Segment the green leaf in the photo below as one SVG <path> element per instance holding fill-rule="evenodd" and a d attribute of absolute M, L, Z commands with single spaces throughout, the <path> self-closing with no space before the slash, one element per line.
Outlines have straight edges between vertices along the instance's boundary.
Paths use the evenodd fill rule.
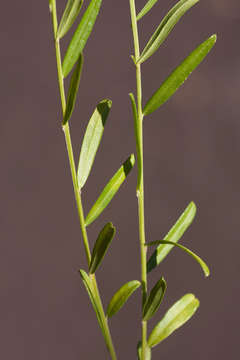
<path fill-rule="evenodd" d="M 149 12 L 156 3 L 159 0 L 148 0 L 146 4 L 143 8 L 139 13 L 137 16 L 137 21 L 138 21 Z"/>
<path fill-rule="evenodd" d="M 86 226 L 90 225 L 102 212 L 106 207 L 112 199 L 117 192 L 123 182 L 126 178 L 129 173 L 132 169 L 134 165 L 135 161 L 134 155 L 132 154 L 124 163 L 115 174 L 108 183 L 105 187 L 97 200 L 89 212 L 86 218 L 85 222 Z"/>
<path fill-rule="evenodd" d="M 101 140 L 108 115 L 111 108 L 112 104 L 111 100 L 105 99 L 100 102 L 97 106 L 93 114 L 92 115 L 87 127 L 84 137 L 81 149 L 78 168 L 78 185 L 80 189 L 83 187 L 89 175 Z"/>
<path fill-rule="evenodd" d="M 75 105 L 77 94 L 79 87 L 82 69 L 83 63 L 83 54 L 80 54 L 80 56 L 75 68 L 75 69 L 71 77 L 71 79 L 69 87 L 67 101 L 65 115 L 64 113 L 63 127 L 69 120 L 73 112 Z"/>
<path fill-rule="evenodd" d="M 148 298 L 143 308 L 143 320 L 148 321 L 155 313 L 158 309 L 161 303 L 165 293 L 166 289 L 166 282 L 163 277 L 155 284 L 155 285 L 152 289 Z"/>
<path fill-rule="evenodd" d="M 216 35 L 213 35 L 195 49 L 170 75 L 148 101 L 143 110 L 144 115 L 150 114 L 157 109 L 167 101 L 178 89 L 184 82 L 195 68 L 200 64 L 215 44 L 216 40 Z"/>
<path fill-rule="evenodd" d="M 141 152 L 141 131 L 139 125 L 137 110 L 137 108 L 135 100 L 133 93 L 129 93 L 129 95 L 131 102 L 134 119 L 134 127 L 136 142 L 136 146 L 138 165 L 138 172 L 137 187 L 137 191 L 140 187 L 140 185 L 142 177 L 143 167 L 142 169 Z"/>
<path fill-rule="evenodd" d="M 96 20 L 97 16 L 99 12 L 102 0 L 91 0 L 91 1 L 81 20 L 79 25 L 73 36 L 66 53 L 64 59 L 62 68 L 64 77 L 66 77 L 72 69 L 79 57 L 80 53 L 82 53 L 86 43 L 90 35 Z"/>
<path fill-rule="evenodd" d="M 113 316 L 115 314 L 121 309 L 128 299 L 132 294 L 141 284 L 138 280 L 133 280 L 123 285 L 114 295 L 109 303 L 109 304 L 107 308 L 107 315 L 109 318 Z"/>
<path fill-rule="evenodd" d="M 57 38 L 60 39 L 68 32 L 75 21 L 79 13 L 83 3 L 83 0 L 68 0 L 68 2 L 65 9 L 58 28 L 57 34 Z"/>
<path fill-rule="evenodd" d="M 94 290 L 91 278 L 90 278 L 84 270 L 80 269 L 80 274 L 85 287 L 89 296 L 91 302 L 93 306 L 95 312 L 101 329 L 105 337 L 105 332 L 102 319 L 101 320 L 101 315 L 99 311 L 97 303 L 95 299 L 94 292 Z"/>
<path fill-rule="evenodd" d="M 177 243 L 187 229 L 191 224 L 195 216 L 196 212 L 196 205 L 192 202 L 191 202 L 177 221 L 164 238 L 163 240 L 170 241 Z M 148 261 L 147 266 L 147 271 L 149 272 L 152 270 L 163 261 L 163 260 L 173 248 L 173 246 L 172 245 L 164 244 L 160 244 L 154 252 Z"/>
<path fill-rule="evenodd" d="M 94 246 L 92 253 L 91 262 L 89 268 L 89 270 L 90 274 L 94 274 L 96 270 L 100 264 L 103 259 L 108 248 L 115 234 L 116 230 L 112 223 L 107 223 L 103 228 L 99 234 Z"/>
<path fill-rule="evenodd" d="M 159 241 L 155 241 L 147 243 L 145 244 L 148 246 L 163 244 L 168 244 L 179 247 L 179 248 L 183 250 L 195 259 L 200 265 L 201 266 L 204 273 L 207 278 L 210 274 L 210 273 L 209 269 L 207 265 L 200 257 L 190 250 L 184 246 L 181 245 L 177 243 L 171 242 L 173 241 L 157 240 Z"/>
<path fill-rule="evenodd" d="M 157 325 L 153 330 L 149 337 L 148 342 L 149 347 L 154 347 L 170 335 L 176 330 L 189 320 L 194 314 L 199 306 L 199 302 L 193 294 L 187 294 L 184 296 L 169 309 L 161 321 Z"/>
<path fill-rule="evenodd" d="M 135 122 L 137 122 L 137 118 L 138 116 L 137 112 L 137 108 L 134 95 L 133 93 L 129 93 L 129 95 L 131 102 L 133 114 Z"/>
<path fill-rule="evenodd" d="M 168 36 L 171 31 L 184 14 L 193 6 L 200 0 L 180 0 L 167 14 L 162 21 L 148 42 L 138 60 L 137 58 L 137 63 L 142 63 L 147 60 L 150 56 L 154 54 L 160 46 Z"/>
<path fill-rule="evenodd" d="M 142 341 L 139 341 L 137 347 L 138 356 L 138 360 L 142 360 Z M 145 360 L 151 360 L 151 349 L 147 344 L 146 349 L 146 355 Z"/>

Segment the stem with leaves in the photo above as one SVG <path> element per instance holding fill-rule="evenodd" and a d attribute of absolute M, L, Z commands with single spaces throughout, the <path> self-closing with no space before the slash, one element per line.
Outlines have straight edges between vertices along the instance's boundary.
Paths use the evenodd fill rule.
<path fill-rule="evenodd" d="M 205 57 L 215 44 L 216 36 L 211 36 L 190 53 L 153 94 L 142 108 L 142 98 L 141 64 L 151 57 L 158 49 L 184 14 L 199 1 L 197 0 L 179 0 L 165 16 L 158 26 L 141 53 L 139 47 L 138 21 L 144 17 L 159 0 L 148 0 L 144 7 L 137 16 L 135 5 L 135 0 L 130 0 L 130 8 L 134 47 L 135 53 L 132 57 L 136 68 L 136 88 L 137 104 L 133 94 L 129 94 L 131 100 L 134 120 L 138 169 L 137 189 L 141 262 L 141 282 L 137 280 L 129 281 L 120 287 L 111 298 L 105 314 L 98 287 L 95 274 L 105 255 L 115 234 L 116 228 L 109 221 L 101 230 L 91 252 L 88 240 L 87 227 L 98 218 L 117 192 L 134 165 L 135 159 L 133 154 L 124 162 L 107 184 L 85 218 L 80 194 L 89 176 L 102 137 L 108 115 L 112 105 L 111 99 L 104 99 L 98 103 L 89 121 L 82 143 L 77 170 L 75 164 L 69 124 L 75 105 L 83 63 L 83 50 L 91 33 L 100 9 L 102 0 L 90 0 L 70 42 L 63 60 L 61 61 L 60 40 L 70 29 L 77 18 L 82 6 L 83 0 L 68 0 L 59 25 L 57 19 L 56 0 L 48 0 L 52 16 L 59 87 L 63 117 L 62 126 L 64 133 L 79 219 L 88 268 L 87 272 L 80 268 L 80 275 L 91 302 L 112 360 L 117 360 L 108 324 L 108 320 L 120 310 L 134 292 L 141 286 L 142 292 L 142 336 L 137 348 L 139 360 L 151 360 L 151 348 L 160 343 L 191 318 L 199 306 L 199 302 L 193 294 L 187 294 L 182 297 L 168 310 L 163 318 L 154 327 L 151 333 L 147 338 L 147 321 L 155 315 L 164 297 L 166 290 L 166 282 L 162 275 L 148 295 L 147 282 L 147 275 L 161 263 L 173 248 L 179 248 L 196 260 L 204 272 L 205 276 L 209 276 L 209 267 L 196 253 L 177 243 L 191 224 L 196 214 L 196 205 L 191 202 L 164 238 L 159 240 L 146 242 L 145 235 L 144 194 L 143 147 L 143 119 L 163 105 L 178 89 Z M 65 95 L 64 79 L 71 73 L 67 99 Z M 147 248 L 155 245 L 156 248 L 147 262 Z"/>
<path fill-rule="evenodd" d="M 140 57 L 139 44 L 138 32 L 135 3 L 135 0 L 130 0 L 130 8 L 132 27 L 134 45 L 135 53 L 136 77 L 137 97 L 137 109 L 135 119 L 135 132 L 137 148 L 138 176 L 137 193 L 138 203 L 139 225 L 140 250 L 141 256 L 141 271 L 142 293 L 142 307 L 144 306 L 147 296 L 147 248 L 145 238 L 145 227 L 144 204 L 144 179 L 143 156 L 143 124 L 142 101 L 142 92 L 141 69 L 141 65 L 136 63 L 136 60 Z M 144 320 L 142 320 L 142 359 L 145 359 L 146 354 L 147 340 L 147 322 Z M 133 94 L 132 99 L 133 101 Z"/>
<path fill-rule="evenodd" d="M 72 146 L 69 123 L 65 122 L 62 127 L 64 132 L 67 151 L 71 173 L 76 203 L 77 207 L 84 245 L 88 266 L 90 266 L 91 260 L 91 254 L 88 239 L 84 216 L 82 203 L 81 196 L 81 190 L 78 185 L 77 175 Z M 57 36 L 58 26 L 56 4 L 56 0 L 50 0 L 50 10 L 52 14 L 52 18 L 56 53 L 57 70 L 62 109 L 63 119 L 64 119 L 66 111 L 66 99 L 64 85 L 64 78 L 62 68 L 61 56 L 59 40 Z M 117 360 L 117 357 L 114 348 L 108 324 L 104 311 L 96 280 L 95 274 L 91 274 L 92 286 L 92 293 L 94 298 L 94 302 L 97 309 L 99 315 L 98 319 L 106 342 L 107 347 L 111 356 L 112 360 Z"/>
<path fill-rule="evenodd" d="M 135 0 L 130 0 L 130 7 L 131 21 L 135 54 L 132 58 L 136 68 L 136 103 L 133 93 L 129 93 L 132 106 L 135 128 L 136 148 L 138 168 L 137 195 L 138 201 L 139 232 L 141 261 L 142 308 L 142 338 L 138 345 L 138 354 L 139 360 L 151 360 L 151 348 L 159 343 L 174 330 L 185 323 L 195 312 L 200 303 L 192 294 L 188 294 L 178 301 L 167 313 L 165 318 L 163 318 L 153 330 L 147 340 L 147 321 L 153 316 L 160 305 L 166 290 L 166 282 L 162 277 L 153 288 L 148 297 L 147 290 L 147 274 L 157 266 L 166 256 L 173 247 L 179 247 L 195 259 L 201 266 L 206 276 L 209 276 L 209 270 L 205 262 L 193 252 L 181 245 L 177 244 L 177 242 L 191 223 L 196 213 L 196 207 L 194 203 L 190 203 L 185 211 L 163 240 L 153 241 L 146 243 L 145 236 L 144 195 L 143 139 L 143 118 L 156 110 L 170 98 L 205 57 L 214 45 L 217 37 L 214 35 L 201 44 L 176 68 L 142 108 L 142 95 L 141 64 L 153 55 L 164 41 L 177 23 L 186 12 L 198 2 L 198 0 L 180 0 L 167 14 L 160 23 L 140 55 L 139 42 L 138 21 L 144 17 L 152 8 L 156 4 L 157 0 L 148 0 L 144 7 L 137 16 L 136 11 Z M 151 257 L 147 263 L 147 247 L 154 245 L 158 245 Z M 182 316 L 183 322 L 178 322 L 177 317 Z M 171 319 L 176 309 L 176 318 Z M 185 310 L 186 314 L 182 315 Z M 170 324 L 173 319 L 172 325 Z"/>

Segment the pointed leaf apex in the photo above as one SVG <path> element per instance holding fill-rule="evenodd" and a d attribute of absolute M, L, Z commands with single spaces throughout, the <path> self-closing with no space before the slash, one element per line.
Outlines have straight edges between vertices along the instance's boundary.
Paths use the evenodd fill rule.
<path fill-rule="evenodd" d="M 130 158 L 130 162 L 132 165 L 133 167 L 135 163 L 135 158 L 134 154 L 131 154 Z"/>
<path fill-rule="evenodd" d="M 214 43 L 217 41 L 217 34 L 214 34 L 209 38 L 212 39 Z"/>

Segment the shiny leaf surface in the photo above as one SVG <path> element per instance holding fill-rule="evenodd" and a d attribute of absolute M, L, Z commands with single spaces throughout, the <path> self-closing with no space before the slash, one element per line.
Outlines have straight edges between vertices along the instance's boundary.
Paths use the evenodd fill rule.
<path fill-rule="evenodd" d="M 155 285 L 152 289 L 148 298 L 143 308 L 143 320 L 147 321 L 155 314 L 159 307 L 161 303 L 165 293 L 166 289 L 166 282 L 163 277 L 162 277 Z"/>
<path fill-rule="evenodd" d="M 149 347 L 154 347 L 170 335 L 176 330 L 188 321 L 194 314 L 199 306 L 199 302 L 193 294 L 187 294 L 184 296 L 169 309 L 163 318 L 155 327 L 149 337 L 148 342 Z"/>
<path fill-rule="evenodd" d="M 159 0 L 149 0 L 143 8 L 139 13 L 137 16 L 137 21 L 138 21 L 149 12 L 156 3 Z"/>
<path fill-rule="evenodd" d="M 96 20 L 97 16 L 99 12 L 102 0 L 91 0 L 91 1 L 80 22 L 76 31 L 75 32 L 66 52 L 63 63 L 62 68 L 64 77 L 66 77 L 72 69 L 74 65 L 78 59 L 80 54 L 82 53 L 88 39 L 91 33 Z"/>
<path fill-rule="evenodd" d="M 109 318 L 113 316 L 115 314 L 121 309 L 128 299 L 132 294 L 141 284 L 138 280 L 133 280 L 123 285 L 114 295 L 109 303 L 109 304 L 107 308 L 107 315 Z"/>
<path fill-rule="evenodd" d="M 155 111 L 169 99 L 178 89 L 184 82 L 192 72 L 201 63 L 212 48 L 216 41 L 216 35 L 213 35 L 195 49 L 170 75 L 163 83 L 160 87 L 152 96 L 148 101 L 143 110 L 144 115 L 148 115 Z"/>
<path fill-rule="evenodd" d="M 77 95 L 79 87 L 81 75 L 83 63 L 83 56 L 81 53 L 80 56 L 75 68 L 75 69 L 72 75 L 69 87 L 65 113 L 64 117 L 63 124 L 64 125 L 68 122 L 71 117 L 72 114 L 75 106 L 76 100 Z"/>
<path fill-rule="evenodd" d="M 103 333 L 105 335 L 104 328 L 100 313 L 98 309 L 97 302 L 95 301 L 94 290 L 91 278 L 88 275 L 85 271 L 81 269 L 80 272 L 81 277 L 84 285 L 86 289 L 95 312 L 100 326 Z"/>
<path fill-rule="evenodd" d="M 68 2 L 65 9 L 60 22 L 57 33 L 57 38 L 59 39 L 61 38 L 68 32 L 75 21 L 79 13 L 83 3 L 83 0 L 68 0 Z"/>
<path fill-rule="evenodd" d="M 80 189 L 83 187 L 89 175 L 94 162 L 95 157 L 102 137 L 108 115 L 112 105 L 112 101 L 105 99 L 98 104 L 93 114 L 90 119 L 85 133 L 81 149 L 78 168 L 78 174 L 77 172 L 78 180 L 78 185 Z"/>
<path fill-rule="evenodd" d="M 146 245 L 149 246 L 163 244 L 168 244 L 179 247 L 179 248 L 183 250 L 197 261 L 201 267 L 206 277 L 207 277 L 211 274 L 207 265 L 200 257 L 190 250 L 184 246 L 177 243 L 171 242 L 173 241 L 157 240 L 159 241 L 155 241 L 147 243 Z"/>
<path fill-rule="evenodd" d="M 155 53 L 168 36 L 171 31 L 184 14 L 193 6 L 200 0 L 180 0 L 167 14 L 162 21 L 148 42 L 143 51 L 138 60 L 137 58 L 137 63 L 142 63 L 148 59 L 152 55 Z"/>
<path fill-rule="evenodd" d="M 89 271 L 91 274 L 94 273 L 99 266 L 102 261 L 109 246 L 115 234 L 115 227 L 111 224 L 113 223 L 107 223 L 104 227 L 99 234 L 94 246 L 92 253 L 91 262 L 89 267 Z"/>
<path fill-rule="evenodd" d="M 174 243 L 178 242 L 181 237 L 191 224 L 196 214 L 196 205 L 192 202 L 191 202 L 177 221 L 164 238 L 163 240 L 170 241 L 174 242 Z M 149 272 L 152 270 L 163 261 L 163 260 L 173 248 L 173 246 L 168 244 L 160 244 L 154 252 L 148 261 L 147 266 L 147 271 Z"/>
<path fill-rule="evenodd" d="M 86 218 L 85 222 L 86 226 L 90 225 L 102 212 L 106 207 L 112 199 L 117 192 L 129 173 L 132 169 L 134 165 L 135 161 L 134 155 L 132 154 L 124 163 L 115 174 L 108 183 L 105 187 L 97 200 L 89 212 Z"/>

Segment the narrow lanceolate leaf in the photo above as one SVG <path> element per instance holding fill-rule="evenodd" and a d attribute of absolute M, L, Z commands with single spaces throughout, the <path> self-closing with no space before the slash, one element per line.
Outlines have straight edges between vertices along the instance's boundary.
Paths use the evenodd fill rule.
<path fill-rule="evenodd" d="M 63 125 L 65 125 L 69 120 L 70 119 L 74 109 L 77 95 L 79 87 L 82 69 L 83 63 L 83 54 L 80 54 L 80 56 L 75 68 L 75 69 L 71 77 L 71 79 L 69 87 L 67 100 L 66 109 L 64 116 Z"/>
<path fill-rule="evenodd" d="M 131 102 L 133 114 L 135 122 L 137 122 L 137 116 L 138 118 L 137 109 L 135 98 L 133 93 L 129 93 L 129 95 Z"/>
<path fill-rule="evenodd" d="M 111 108 L 112 104 L 111 100 L 105 99 L 100 102 L 97 106 L 89 121 L 84 137 L 81 149 L 78 168 L 78 185 L 80 189 L 83 187 L 89 175 L 102 137 L 105 125 L 109 112 Z"/>
<path fill-rule="evenodd" d="M 195 49 L 170 75 L 148 101 L 143 110 L 144 115 L 150 114 L 157 109 L 167 101 L 178 89 L 184 82 L 192 72 L 203 60 L 215 44 L 216 40 L 216 35 L 213 35 Z"/>
<path fill-rule="evenodd" d="M 107 223 L 104 227 L 99 234 L 93 249 L 92 253 L 91 262 L 89 268 L 89 270 L 90 274 L 95 273 L 96 270 L 100 264 L 103 259 L 108 248 L 115 234 L 115 227 L 111 224 L 113 223 Z"/>
<path fill-rule="evenodd" d="M 161 321 L 157 325 L 153 330 L 149 337 L 148 342 L 149 347 L 154 347 L 170 335 L 176 330 L 189 320 L 194 314 L 199 306 L 199 302 L 193 294 L 187 294 L 184 296 L 169 309 Z"/>
<path fill-rule="evenodd" d="M 115 293 L 110 302 L 107 308 L 107 315 L 109 318 L 113 316 L 115 314 L 121 309 L 128 299 L 132 294 L 141 284 L 138 280 L 134 280 L 125 284 Z"/>
<path fill-rule="evenodd" d="M 140 187 L 140 185 L 142 178 L 142 173 L 143 171 L 141 157 L 141 133 L 139 125 L 138 117 L 137 108 L 134 95 L 132 94 L 134 93 L 130 93 L 129 95 L 131 102 L 134 119 L 134 126 L 136 142 L 137 157 L 138 165 L 138 172 L 137 187 L 137 191 Z"/>
<path fill-rule="evenodd" d="M 196 205 L 192 202 L 191 202 L 177 221 L 164 238 L 163 240 L 170 241 L 174 242 L 174 243 L 178 242 L 181 237 L 191 224 L 195 216 L 196 212 Z M 168 244 L 160 244 L 154 252 L 148 261 L 147 266 L 147 271 L 149 272 L 152 270 L 163 261 L 163 260 L 173 248 L 173 246 Z"/>
<path fill-rule="evenodd" d="M 163 244 L 168 244 L 179 247 L 180 249 L 184 250 L 187 254 L 191 256 L 198 262 L 202 269 L 206 277 L 207 277 L 210 275 L 210 271 L 207 265 L 200 257 L 190 250 L 184 246 L 181 245 L 177 243 L 171 242 L 173 241 L 157 240 L 159 241 L 155 241 L 147 243 L 145 244 L 148 246 Z"/>
<path fill-rule="evenodd" d="M 72 69 L 79 57 L 80 53 L 82 53 L 86 43 L 90 35 L 96 20 L 97 16 L 99 12 L 102 0 L 91 0 L 91 1 L 81 20 L 79 25 L 73 36 L 66 53 L 63 63 L 63 74 L 65 78 Z"/>
<path fill-rule="evenodd" d="M 161 303 L 165 293 L 166 289 L 166 282 L 163 277 L 162 277 L 155 285 L 152 289 L 148 298 L 143 308 L 143 320 L 147 321 L 155 314 L 159 307 Z"/>
<path fill-rule="evenodd" d="M 59 39 L 61 38 L 68 32 L 75 21 L 79 13 L 83 3 L 83 0 L 68 0 L 68 2 L 65 9 L 60 22 L 57 33 L 57 38 Z"/>
<path fill-rule="evenodd" d="M 184 14 L 193 6 L 200 0 L 180 0 L 167 14 L 162 21 L 148 42 L 143 51 L 139 59 L 137 59 L 137 63 L 141 63 L 148 59 L 150 56 L 154 54 L 167 37 L 171 31 Z"/>
<path fill-rule="evenodd" d="M 146 4 L 143 8 L 139 13 L 137 16 L 137 21 L 138 21 L 149 12 L 156 3 L 159 0 L 148 0 Z"/>
<path fill-rule="evenodd" d="M 138 360 L 142 360 L 142 341 L 139 341 L 137 347 L 138 356 Z M 146 352 L 145 356 L 146 354 L 145 360 L 151 360 L 151 349 L 147 344 L 146 348 Z"/>
<path fill-rule="evenodd" d="M 115 174 L 108 183 L 105 187 L 97 200 L 89 212 L 86 218 L 85 222 L 86 226 L 90 225 L 102 212 L 106 207 L 112 199 L 117 192 L 123 182 L 126 178 L 129 173 L 132 169 L 134 165 L 135 161 L 134 155 L 132 154 L 124 163 Z"/>
<path fill-rule="evenodd" d="M 100 312 L 99 311 L 98 306 L 95 300 L 94 291 L 94 290 L 91 278 L 88 275 L 84 270 L 79 270 L 80 272 L 81 277 L 88 294 L 93 307 L 95 312 L 101 329 L 104 336 L 105 336 L 105 333 L 103 323 Z"/>

